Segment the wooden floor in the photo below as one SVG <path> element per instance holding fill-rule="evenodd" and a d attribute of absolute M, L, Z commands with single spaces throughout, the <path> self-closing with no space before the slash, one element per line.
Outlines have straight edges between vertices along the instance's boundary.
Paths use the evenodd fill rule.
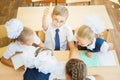
<path fill-rule="evenodd" d="M 114 28 L 114 30 L 110 30 L 110 32 L 109 36 L 108 41 L 112 42 L 114 45 L 114 49 L 116 50 L 119 61 L 120 63 L 120 5 L 114 3 L 108 0 L 91 0 L 91 5 L 105 5 L 109 15 L 113 24 Z M 5 21 L 6 23 L 6 20 L 8 20 L 8 17 L 11 18 L 16 16 L 17 12 L 16 14 L 17 8 L 18 8 L 20 4 L 17 4 L 19 5 L 15 8 L 12 8 L 12 11 L 10 8 L 9 13 L 10 13 L 15 16 L 12 16 L 9 17 L 9 15 L 10 14 L 4 15 L 7 16 L 7 19 L 6 19 L 1 18 L 0 17 L 1 21 L 0 19 L 0 25 L 2 22 L 2 25 Z M 24 0 L 19 0 L 21 1 L 21 3 L 22 6 L 25 6 L 22 4 L 25 4 L 25 2 L 23 3 L 22 1 Z M 20 3 L 20 2 L 13 2 L 16 4 L 16 3 Z M 14 13 L 14 14 L 11 13 L 15 12 Z M 119 1 L 120 3 L 120 0 L 118 0 Z"/>

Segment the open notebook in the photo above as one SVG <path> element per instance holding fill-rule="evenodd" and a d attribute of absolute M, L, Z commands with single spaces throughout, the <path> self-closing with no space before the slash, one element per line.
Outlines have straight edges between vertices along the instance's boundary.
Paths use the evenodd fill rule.
<path fill-rule="evenodd" d="M 115 60 L 114 53 L 113 55 L 112 51 L 108 51 L 107 53 L 99 53 L 91 58 L 86 56 L 86 53 L 84 52 L 80 52 L 80 56 L 83 61 L 84 61 L 88 68 L 89 67 L 102 66 L 113 66 L 117 65 L 116 61 Z"/>
<path fill-rule="evenodd" d="M 16 70 L 22 66 L 23 66 L 23 59 L 21 54 L 18 54 L 14 56 L 11 58 L 15 71 Z"/>

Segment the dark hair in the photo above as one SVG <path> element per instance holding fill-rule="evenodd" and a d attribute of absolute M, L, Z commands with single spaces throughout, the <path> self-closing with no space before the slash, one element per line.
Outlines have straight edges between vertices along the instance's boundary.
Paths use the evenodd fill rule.
<path fill-rule="evenodd" d="M 86 78 L 87 73 L 87 69 L 85 64 L 82 60 L 78 59 L 70 59 L 66 64 L 65 70 L 66 74 L 70 76 L 71 80 L 85 80 Z"/>

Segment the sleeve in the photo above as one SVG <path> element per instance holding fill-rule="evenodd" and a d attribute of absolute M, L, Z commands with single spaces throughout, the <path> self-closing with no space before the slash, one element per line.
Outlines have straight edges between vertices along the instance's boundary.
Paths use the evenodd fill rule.
<path fill-rule="evenodd" d="M 73 41 L 74 41 L 74 38 L 72 30 L 68 28 L 67 34 L 67 38 L 68 42 Z"/>
<path fill-rule="evenodd" d="M 35 34 L 34 37 L 34 43 L 38 45 L 42 42 L 41 41 L 39 37 L 38 37 L 36 33 L 33 34 Z"/>
<path fill-rule="evenodd" d="M 45 33 L 49 33 L 49 31 L 50 31 L 52 27 L 50 23 L 48 26 L 48 28 L 45 32 L 44 30 Z"/>
<path fill-rule="evenodd" d="M 94 76 L 87 76 L 86 80 L 96 80 Z"/>
<path fill-rule="evenodd" d="M 7 48 L 3 55 L 4 57 L 4 58 L 8 59 L 15 54 L 16 50 L 16 48 L 15 43 L 10 43 Z"/>
<path fill-rule="evenodd" d="M 104 42 L 101 47 L 100 50 L 100 52 L 104 53 L 108 51 L 109 47 L 108 43 L 105 41 Z"/>

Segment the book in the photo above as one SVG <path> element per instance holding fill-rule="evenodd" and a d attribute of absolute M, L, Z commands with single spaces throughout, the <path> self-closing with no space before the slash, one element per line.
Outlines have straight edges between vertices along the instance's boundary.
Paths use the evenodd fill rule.
<path fill-rule="evenodd" d="M 22 66 L 23 66 L 23 63 L 22 54 L 17 54 L 11 58 L 15 71 L 16 70 Z"/>

